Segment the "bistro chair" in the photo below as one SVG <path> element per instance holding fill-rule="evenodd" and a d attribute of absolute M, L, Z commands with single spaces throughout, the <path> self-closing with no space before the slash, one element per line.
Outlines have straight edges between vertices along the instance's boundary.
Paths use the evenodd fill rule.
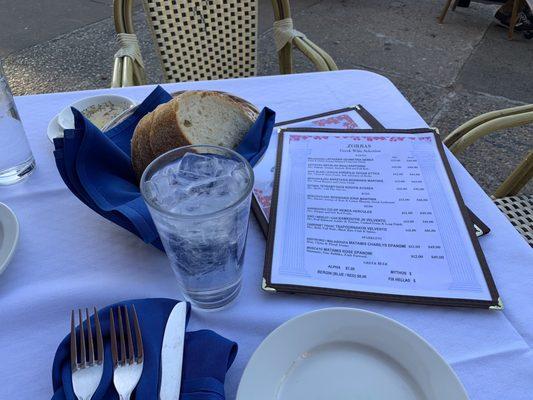
<path fill-rule="evenodd" d="M 256 75 L 258 27 L 258 7 L 257 0 L 143 0 L 144 9 L 162 67 L 164 79 L 168 82 L 203 80 L 248 77 Z M 274 38 L 281 74 L 293 73 L 292 53 L 294 48 L 302 52 L 314 65 L 318 71 L 338 70 L 337 66 L 331 57 L 302 33 L 294 29 L 288 0 L 272 0 L 275 21 L 273 28 Z M 114 0 L 114 16 L 117 38 L 120 48 L 115 57 L 112 83 L 112 87 L 128 86 L 144 84 L 146 80 L 143 62 L 132 22 L 133 0 Z"/>
<path fill-rule="evenodd" d="M 518 12 L 524 4 L 524 0 L 514 0 L 513 4 L 513 8 L 511 18 L 510 25 L 508 33 L 508 37 L 511 41 L 513 39 L 514 31 L 517 22 Z M 455 10 L 459 1 L 460 0 L 446 0 L 446 3 L 438 19 L 439 23 L 443 23 L 449 9 L 452 5 L 452 11 L 456 11 Z"/>
<path fill-rule="evenodd" d="M 492 197 L 495 203 L 533 248 L 533 195 L 519 195 L 519 191 L 533 178 L 533 149 L 528 152 L 524 159 L 494 193 Z M 490 133 L 504 129 L 521 126 L 533 123 L 533 105 L 527 105 L 490 112 L 479 116 L 462 125 L 445 138 L 444 142 L 454 154 L 458 154 L 471 144 Z"/>

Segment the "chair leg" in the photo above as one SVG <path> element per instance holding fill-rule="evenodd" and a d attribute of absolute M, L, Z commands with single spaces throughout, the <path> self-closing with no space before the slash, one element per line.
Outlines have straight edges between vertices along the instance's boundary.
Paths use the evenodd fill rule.
<path fill-rule="evenodd" d="M 447 0 L 446 4 L 444 8 L 441 13 L 441 14 L 438 18 L 439 23 L 443 23 L 447 13 L 451 5 L 452 1 L 453 0 Z"/>
<path fill-rule="evenodd" d="M 126 33 L 123 15 L 123 0 L 114 0 L 113 4 L 114 6 L 114 13 L 113 11 L 116 34 L 117 33 Z"/>
<path fill-rule="evenodd" d="M 453 3 L 452 7 L 452 11 L 455 11 L 458 5 L 460 0 L 455 0 Z"/>
<path fill-rule="evenodd" d="M 133 7 L 134 3 L 133 0 L 125 0 L 123 3 L 123 16 L 125 27 L 125 32 L 128 33 L 134 33 L 133 20 Z"/>
<path fill-rule="evenodd" d="M 509 40 L 513 40 L 514 29 L 516 25 L 518 14 L 519 7 L 523 1 L 519 0 L 514 0 L 512 13 L 508 35 Z"/>
<path fill-rule="evenodd" d="M 494 193 L 494 197 L 498 198 L 517 195 L 522 188 L 533 178 L 533 150 L 527 154 L 525 159 L 519 164 L 511 174 L 500 186 Z"/>

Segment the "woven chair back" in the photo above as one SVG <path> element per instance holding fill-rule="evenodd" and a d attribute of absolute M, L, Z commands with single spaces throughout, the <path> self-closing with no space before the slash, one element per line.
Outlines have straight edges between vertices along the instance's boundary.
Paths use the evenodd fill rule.
<path fill-rule="evenodd" d="M 247 77 L 256 75 L 257 4 L 257 0 L 143 0 L 148 22 L 151 28 L 162 65 L 165 79 L 169 81 L 189 81 Z"/>

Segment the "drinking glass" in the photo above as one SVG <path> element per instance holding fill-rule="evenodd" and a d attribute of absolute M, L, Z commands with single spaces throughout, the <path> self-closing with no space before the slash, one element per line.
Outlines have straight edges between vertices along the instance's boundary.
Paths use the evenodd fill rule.
<path fill-rule="evenodd" d="M 156 226 L 183 295 L 194 306 L 201 309 L 218 309 L 228 304 L 238 296 L 241 285 L 243 260 L 248 227 L 251 196 L 254 178 L 253 171 L 248 161 L 232 150 L 216 146 L 194 145 L 172 150 L 160 156 L 147 167 L 141 179 L 141 192 Z"/>
<path fill-rule="evenodd" d="M 35 169 L 35 162 L 30 148 L 10 89 L 1 64 L 0 65 L 0 185 L 8 185 L 16 183 L 27 177 Z"/>

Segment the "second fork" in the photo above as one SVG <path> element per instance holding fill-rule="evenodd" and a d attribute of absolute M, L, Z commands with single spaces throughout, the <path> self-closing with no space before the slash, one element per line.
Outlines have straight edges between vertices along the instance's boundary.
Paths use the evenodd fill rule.
<path fill-rule="evenodd" d="M 143 370 L 143 349 L 142 338 L 138 319 L 134 304 L 131 307 L 131 313 L 133 320 L 133 329 L 136 334 L 133 335 L 127 306 L 121 306 L 117 307 L 118 321 L 118 344 L 115 322 L 114 310 L 110 308 L 110 325 L 111 347 L 114 369 L 113 382 L 121 400 L 129 400 L 132 393 L 139 381 Z M 135 346 L 133 337 L 135 335 Z"/>

